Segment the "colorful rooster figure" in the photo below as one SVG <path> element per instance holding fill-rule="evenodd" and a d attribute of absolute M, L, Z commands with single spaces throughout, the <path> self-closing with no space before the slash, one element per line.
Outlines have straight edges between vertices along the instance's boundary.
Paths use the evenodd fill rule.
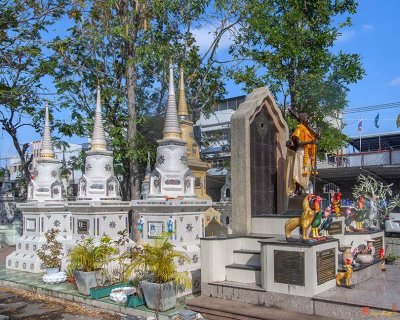
<path fill-rule="evenodd" d="M 382 247 L 380 250 L 381 269 L 381 271 L 386 271 L 385 264 L 385 257 L 384 250 Z"/>
<path fill-rule="evenodd" d="M 292 218 L 287 221 L 285 225 L 285 230 L 286 240 L 290 240 L 292 231 L 298 227 L 302 228 L 301 229 L 301 238 L 304 240 L 311 240 L 308 235 L 309 235 L 309 229 L 314 219 L 315 215 L 320 209 L 321 197 L 310 194 L 305 197 L 303 201 L 303 211 L 301 217 Z"/>
<path fill-rule="evenodd" d="M 356 230 L 363 230 L 362 223 L 363 225 L 364 215 L 365 214 L 363 209 L 364 205 L 364 198 L 361 196 L 358 201 L 357 205 L 357 209 L 356 226 Z"/>
<path fill-rule="evenodd" d="M 332 224 L 333 220 L 333 218 L 331 214 L 331 209 L 332 208 L 328 207 L 324 210 L 323 219 L 319 229 L 323 231 L 321 232 L 323 237 L 328 237 L 329 235 L 329 230 Z"/>
<path fill-rule="evenodd" d="M 323 212 L 324 211 L 320 210 L 319 201 L 320 203 L 321 199 L 320 197 L 317 197 L 313 199 L 314 204 L 313 205 L 311 200 L 310 202 L 310 206 L 313 207 L 314 207 L 315 215 L 314 219 L 312 223 L 312 238 L 314 238 L 318 239 L 319 237 L 319 228 L 321 223 Z M 315 200 L 319 199 L 318 200 L 318 201 Z"/>
<path fill-rule="evenodd" d="M 332 214 L 333 212 L 336 216 L 336 217 L 340 216 L 340 208 L 341 194 L 342 196 L 341 192 L 336 192 L 332 194 L 331 205 Z"/>
<path fill-rule="evenodd" d="M 345 217 L 345 231 L 350 232 L 351 230 L 352 215 L 351 208 L 349 207 L 346 208 Z"/>

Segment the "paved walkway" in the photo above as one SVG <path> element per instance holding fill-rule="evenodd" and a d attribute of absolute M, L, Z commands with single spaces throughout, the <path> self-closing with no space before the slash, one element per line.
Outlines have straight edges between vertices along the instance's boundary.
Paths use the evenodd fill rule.
<path fill-rule="evenodd" d="M 20 289 L 15 289 L 0 287 L 0 315 L 9 316 L 10 319 L 20 319 L 67 320 L 76 320 L 80 319 L 91 320 L 114 320 L 124 319 L 123 315 L 110 314 L 103 311 L 96 310 L 92 308 L 60 299 L 52 298 L 47 296 L 34 294 Z"/>

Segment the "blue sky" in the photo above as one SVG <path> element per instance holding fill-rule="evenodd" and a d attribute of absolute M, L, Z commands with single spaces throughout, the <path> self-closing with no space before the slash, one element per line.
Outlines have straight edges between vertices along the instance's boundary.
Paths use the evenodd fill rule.
<path fill-rule="evenodd" d="M 400 31 L 400 21 L 399 17 L 400 7 L 400 0 L 394 0 L 379 1 L 373 0 L 360 0 L 357 14 L 352 17 L 353 25 L 343 31 L 342 35 L 336 42 L 333 50 L 341 50 L 345 52 L 361 54 L 363 65 L 366 71 L 365 77 L 356 84 L 350 86 L 350 91 L 348 95 L 349 108 L 356 108 L 395 102 L 400 102 L 400 42 L 398 38 Z M 359 113 L 345 114 L 344 121 L 347 125 L 344 129 L 345 133 L 351 136 L 358 136 L 357 127 L 359 119 L 363 117 L 363 129 L 362 134 L 372 134 L 397 131 L 396 122 L 397 117 L 400 112 L 400 108 Z M 0 158 L 10 155 L 15 153 L 11 140 L 6 132 L 0 132 Z M 209 44 L 212 28 L 207 26 L 195 31 L 200 46 Z M 226 87 L 228 92 L 227 97 L 242 95 L 241 86 L 228 81 Z M 28 129 L 20 133 L 21 142 L 26 142 L 41 138 L 32 130 Z M 374 119 L 379 111 L 380 117 L 380 129 L 374 127 Z M 224 51 L 229 44 L 229 39 L 225 39 L 219 50 Z M 75 138 L 68 142 L 82 142 L 87 139 Z"/>

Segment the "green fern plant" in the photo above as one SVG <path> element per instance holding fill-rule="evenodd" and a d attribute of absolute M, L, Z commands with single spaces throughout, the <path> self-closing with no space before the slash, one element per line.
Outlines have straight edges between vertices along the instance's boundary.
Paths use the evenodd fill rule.
<path fill-rule="evenodd" d="M 150 275 L 154 283 L 162 284 L 171 281 L 184 286 L 187 288 L 191 286 L 191 282 L 187 272 L 178 272 L 176 262 L 178 259 L 182 259 L 188 262 L 191 260 L 186 255 L 181 252 L 176 250 L 174 245 L 168 240 L 172 233 L 164 233 L 155 239 L 154 243 L 148 243 L 143 245 L 143 250 L 138 253 L 130 266 L 127 270 L 127 277 L 130 277 L 134 271 Z"/>

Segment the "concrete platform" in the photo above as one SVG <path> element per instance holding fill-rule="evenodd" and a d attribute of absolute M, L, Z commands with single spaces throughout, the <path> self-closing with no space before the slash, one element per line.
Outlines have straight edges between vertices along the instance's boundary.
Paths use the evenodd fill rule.
<path fill-rule="evenodd" d="M 144 306 L 140 306 L 134 309 L 123 305 L 112 302 L 108 297 L 97 300 L 93 300 L 89 297 L 80 295 L 74 285 L 67 283 L 53 285 L 45 284 L 41 279 L 43 274 L 34 274 L 25 272 L 6 269 L 4 265 L 0 265 L 0 286 L 23 289 L 32 292 L 81 303 L 110 312 L 114 312 L 120 314 L 145 317 L 154 316 L 154 312 Z M 160 320 L 173 320 L 178 316 L 179 312 L 185 309 L 185 299 L 178 299 L 177 307 L 171 310 L 159 314 Z"/>
<path fill-rule="evenodd" d="M 326 291 L 313 297 L 315 314 L 322 315 L 330 315 L 335 314 L 338 319 L 346 319 L 400 319 L 400 265 L 389 265 L 386 272 L 381 272 L 373 278 L 356 285 L 353 289 L 349 289 L 338 287 Z"/>
<path fill-rule="evenodd" d="M 390 319 L 400 319 L 400 265 L 386 265 L 387 271 L 385 272 L 380 271 L 380 265 L 377 264 L 370 267 L 370 271 L 376 271 L 374 277 L 363 282 L 360 276 L 360 283 L 356 285 L 353 289 L 349 289 L 338 287 L 333 288 L 312 297 L 303 297 L 271 292 L 266 291 L 259 286 L 225 281 L 217 282 L 202 283 L 202 295 L 211 298 L 215 298 L 221 300 L 228 300 L 235 304 L 242 303 L 259 306 L 272 308 L 283 309 L 289 312 L 293 311 L 311 315 L 331 317 L 331 318 L 355 320 Z M 191 301 L 186 303 L 190 307 L 193 302 Z M 240 317 L 230 319 L 241 319 Z"/>

